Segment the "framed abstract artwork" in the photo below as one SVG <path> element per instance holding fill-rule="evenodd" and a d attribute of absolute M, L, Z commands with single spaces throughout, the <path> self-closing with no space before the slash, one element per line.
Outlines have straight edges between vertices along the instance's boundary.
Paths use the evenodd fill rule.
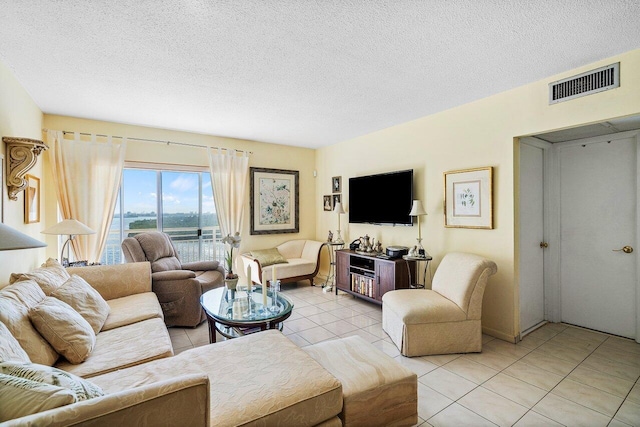
<path fill-rule="evenodd" d="M 250 235 L 292 233 L 299 233 L 299 171 L 260 168 L 250 167 L 250 215 L 251 219 L 250 230 Z"/>
<path fill-rule="evenodd" d="M 444 172 L 445 202 L 445 227 L 456 228 L 470 228 L 493 229 L 492 190 L 492 167 L 477 168 Z"/>

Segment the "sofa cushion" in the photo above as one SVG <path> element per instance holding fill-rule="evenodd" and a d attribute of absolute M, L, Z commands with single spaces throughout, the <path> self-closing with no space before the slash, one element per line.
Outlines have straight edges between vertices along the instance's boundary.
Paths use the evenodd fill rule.
<path fill-rule="evenodd" d="M 149 262 L 137 262 L 133 263 L 81 267 L 73 267 L 68 269 L 69 274 L 75 274 L 81 277 L 95 289 L 97 290 L 104 299 L 108 301 L 114 299 L 140 293 L 152 292 L 151 281 L 151 270 Z"/>
<path fill-rule="evenodd" d="M 76 398 L 73 392 L 65 388 L 0 373 L 0 423 L 9 420 L 70 404 L 75 402 Z"/>
<path fill-rule="evenodd" d="M 108 316 L 102 328 L 103 332 L 109 330 L 139 322 L 144 320 L 156 318 L 163 319 L 163 313 L 156 294 L 152 292 L 145 292 L 147 293 L 136 294 L 107 301 L 110 311 Z"/>
<path fill-rule="evenodd" d="M 308 261 L 309 260 L 298 258 L 293 258 L 288 260 L 287 265 L 276 265 L 276 274 L 277 278 L 287 278 L 312 274 L 316 268 L 316 263 Z M 272 268 L 275 266 L 268 266 L 262 270 L 262 277 L 270 280 L 272 276 Z"/>
<path fill-rule="evenodd" d="M 466 314 L 457 304 L 434 291 L 428 290 L 416 290 L 402 289 L 387 293 L 383 296 L 384 306 L 384 310 L 392 310 L 401 319 L 404 324 L 415 324 L 445 322 L 454 322 L 465 321 L 467 318 Z"/>
<path fill-rule="evenodd" d="M 18 362 L 0 362 L 0 373 L 51 385 L 62 387 L 70 390 L 74 393 L 77 401 L 81 401 L 105 395 L 101 388 L 90 382 L 74 375 L 56 368 L 38 364 Z"/>
<path fill-rule="evenodd" d="M 53 297 L 46 297 L 43 301 L 29 310 L 29 317 L 36 328 L 58 353 L 62 355 L 71 363 L 78 364 L 85 361 L 95 346 L 96 336 L 91 326 L 82 316 L 66 303 Z"/>
<path fill-rule="evenodd" d="M 96 344 L 93 351 L 82 364 L 74 365 L 63 359 L 54 366 L 58 368 L 82 377 L 87 378 L 147 362 L 156 359 L 168 357 L 173 355 L 173 349 L 167 329 L 162 319 L 154 318 L 110 330 L 100 332 L 96 337 Z"/>
<path fill-rule="evenodd" d="M 12 284 L 16 282 L 30 279 L 36 281 L 46 295 L 50 295 L 53 291 L 63 284 L 70 276 L 62 265 L 56 260 L 49 258 L 40 268 L 28 273 L 12 273 L 10 277 L 10 283 Z"/>
<path fill-rule="evenodd" d="M 276 264 L 288 263 L 287 259 L 279 252 L 277 248 L 271 248 L 269 249 L 259 250 L 255 250 L 251 251 L 251 256 L 259 261 L 260 265 L 264 267 Z"/>
<path fill-rule="evenodd" d="M 28 315 L 29 309 L 40 303 L 45 298 L 45 294 L 37 283 L 33 280 L 23 280 L 7 286 L 0 290 L 0 322 L 4 323 L 13 336 L 28 355 L 32 362 L 52 366 L 59 356 L 52 346 L 47 342 L 33 326 Z"/>
<path fill-rule="evenodd" d="M 95 377 L 91 380 L 108 393 L 114 393 L 134 387 L 138 387 L 188 374 L 207 374 L 210 380 L 210 401 L 212 424 L 228 426 L 245 425 L 316 425 L 339 414 L 342 407 L 342 388 L 340 382 L 280 332 L 274 329 L 185 351 L 174 357 L 164 359 Z M 241 403 L 246 399 L 250 399 L 246 405 Z"/>
<path fill-rule="evenodd" d="M 0 321 L 0 362 L 9 361 L 30 362 L 29 356 L 22 348 L 19 343 L 4 324 Z"/>
<path fill-rule="evenodd" d="M 99 332 L 104 324 L 109 314 L 110 308 L 108 304 L 96 290 L 83 279 L 76 275 L 72 275 L 64 284 L 54 291 L 49 295 L 68 304 L 86 320 L 91 326 L 95 334 Z"/>

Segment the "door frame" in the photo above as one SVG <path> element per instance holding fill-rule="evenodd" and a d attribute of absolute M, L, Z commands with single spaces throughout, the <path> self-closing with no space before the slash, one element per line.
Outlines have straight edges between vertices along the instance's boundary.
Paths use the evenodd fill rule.
<path fill-rule="evenodd" d="M 558 150 L 563 147 L 596 143 L 621 139 L 636 138 L 636 186 L 637 194 L 640 190 L 640 130 L 633 130 L 577 140 L 557 143 L 550 143 L 534 137 L 519 137 L 519 144 L 527 144 L 543 149 L 543 169 L 544 207 L 543 211 L 544 239 L 549 245 L 544 254 L 544 289 L 545 320 L 553 322 L 560 322 L 562 318 L 561 307 L 561 289 L 560 266 L 562 261 L 560 250 L 560 166 Z M 636 246 L 635 250 L 636 272 L 636 341 L 640 343 L 640 193 L 636 201 Z M 520 293 L 518 288 L 518 315 L 516 319 L 518 327 L 518 338 L 522 334 L 520 320 Z M 518 287 L 520 284 L 520 277 L 518 277 Z"/>
<path fill-rule="evenodd" d="M 552 180 L 552 175 L 549 171 L 549 168 L 553 168 L 554 160 L 552 152 L 553 144 L 534 137 L 523 137 L 519 139 L 519 143 L 542 149 L 543 153 L 543 236 L 544 242 L 550 242 L 552 234 L 549 232 L 554 229 L 551 224 L 552 220 L 551 210 Z M 557 269 L 558 263 L 553 261 L 554 257 L 550 255 L 551 250 L 553 255 L 558 249 L 551 246 L 543 251 L 543 266 L 544 320 L 549 321 L 554 321 L 549 309 L 553 305 L 548 301 L 551 290 L 548 284 L 552 282 L 553 269 L 553 263 Z M 530 332 L 544 323 L 538 325 L 525 331 L 522 330 L 521 317 L 521 307 L 523 302 L 520 299 L 520 291 L 518 288 L 518 304 L 519 314 L 517 318 L 518 326 L 518 336 L 521 340 L 523 332 Z M 522 262 L 520 256 L 518 263 Z M 519 285 L 523 282 L 518 280 Z M 520 221 L 518 226 L 522 227 Z M 518 240 L 518 248 L 520 243 Z"/>

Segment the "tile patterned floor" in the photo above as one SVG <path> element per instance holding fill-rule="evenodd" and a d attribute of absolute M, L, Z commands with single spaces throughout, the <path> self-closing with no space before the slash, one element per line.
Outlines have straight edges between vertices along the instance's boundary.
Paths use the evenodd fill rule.
<path fill-rule="evenodd" d="M 283 286 L 285 294 L 295 303 L 294 313 L 284 324 L 283 334 L 301 347 L 322 341 L 353 335 L 359 335 L 418 375 L 418 398 L 419 426 L 610 426 L 620 427 L 640 425 L 640 343 L 561 324 L 548 324 L 530 334 L 516 345 L 483 335 L 483 353 L 416 357 L 410 358 L 403 357 L 381 327 L 381 307 L 343 294 L 323 293 L 321 287 L 311 287 L 302 283 Z M 208 344 L 207 322 L 196 328 L 170 328 L 169 333 L 176 353 L 195 347 Z"/>

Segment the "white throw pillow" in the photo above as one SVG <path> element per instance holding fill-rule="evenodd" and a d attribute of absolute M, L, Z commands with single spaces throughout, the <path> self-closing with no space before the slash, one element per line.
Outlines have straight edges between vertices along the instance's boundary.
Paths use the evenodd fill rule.
<path fill-rule="evenodd" d="M 63 355 L 71 364 L 80 364 L 89 356 L 95 345 L 95 334 L 90 324 L 70 306 L 64 302 L 52 297 L 46 297 L 42 302 L 29 310 L 29 317 L 35 328 L 59 354 Z"/>
<path fill-rule="evenodd" d="M 0 362 L 9 361 L 30 362 L 29 356 L 20 345 L 16 338 L 11 333 L 4 323 L 0 322 Z"/>
<path fill-rule="evenodd" d="M 25 280 L 6 286 L 0 290 L 0 321 L 4 324 L 27 354 L 32 362 L 39 363 L 51 366 L 58 360 L 59 354 L 35 328 L 30 320 L 28 310 L 43 301 L 46 297 L 40 286 L 33 280 Z"/>
<path fill-rule="evenodd" d="M 34 381 L 23 378 L 2 374 L 0 372 L 0 422 L 2 422 L 66 405 L 76 402 L 76 396 L 72 391 L 64 388 Z"/>
<path fill-rule="evenodd" d="M 40 268 L 28 273 L 12 273 L 10 277 L 10 283 L 12 284 L 16 282 L 31 279 L 39 284 L 46 296 L 50 294 L 67 280 L 71 277 L 70 276 L 64 267 L 55 259 L 49 258 Z"/>
<path fill-rule="evenodd" d="M 91 326 L 95 334 L 99 332 L 104 324 L 109 314 L 110 308 L 108 304 L 96 290 L 82 278 L 76 275 L 72 275 L 64 284 L 51 293 L 50 297 L 54 297 L 68 304 L 84 318 Z"/>
<path fill-rule="evenodd" d="M 65 371 L 56 368 L 38 364 L 17 362 L 0 362 L 0 373 L 3 374 L 23 378 L 28 380 L 60 387 L 70 390 L 75 394 L 77 402 L 105 395 L 104 391 L 99 387 L 91 382 Z"/>

